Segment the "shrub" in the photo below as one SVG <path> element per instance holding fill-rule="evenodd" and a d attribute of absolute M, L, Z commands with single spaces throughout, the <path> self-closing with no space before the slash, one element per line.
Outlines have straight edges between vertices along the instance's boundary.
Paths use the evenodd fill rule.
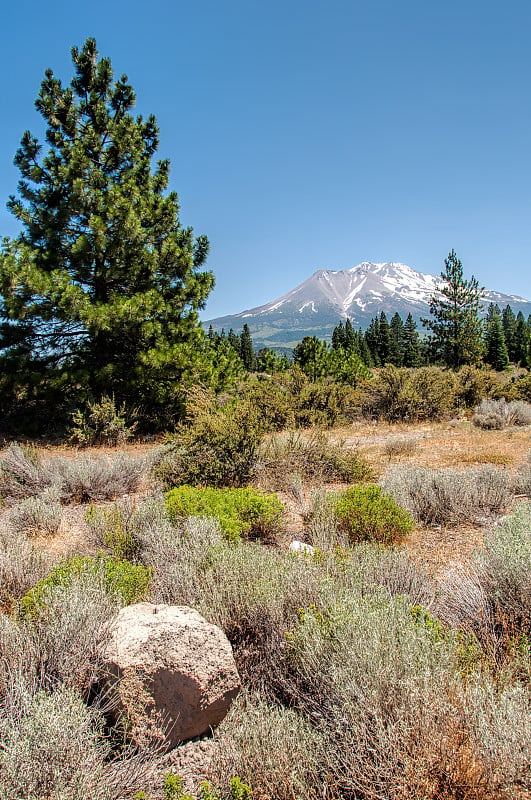
<path fill-rule="evenodd" d="M 231 775 L 238 774 L 253 787 L 253 796 L 267 798 L 271 800 L 316 800 L 323 797 L 322 767 L 326 742 L 310 723 L 292 710 L 270 706 L 258 697 L 242 693 L 234 703 L 220 731 L 219 740 L 210 769 L 214 782 L 221 784 L 226 783 Z"/>
<path fill-rule="evenodd" d="M 515 494 L 530 496 L 531 494 L 531 463 L 528 459 L 528 461 L 520 465 L 517 469 L 513 477 L 511 486 L 512 490 Z"/>
<path fill-rule="evenodd" d="M 46 489 L 41 496 L 33 496 L 21 501 L 11 508 L 8 517 L 11 528 L 17 532 L 39 533 L 49 535 L 55 535 L 58 531 L 61 524 L 63 513 L 63 508 L 56 498 L 55 492 Z"/>
<path fill-rule="evenodd" d="M 390 459 L 394 457 L 399 457 L 405 455 L 411 455 L 418 449 L 418 439 L 414 436 L 395 436 L 386 441 L 383 446 L 383 450 L 386 456 Z"/>
<path fill-rule="evenodd" d="M 118 596 L 123 604 L 128 605 L 146 599 L 151 579 L 151 571 L 142 565 L 134 565 L 126 560 L 117 560 L 100 554 L 96 559 L 89 556 L 82 557 L 77 555 L 58 564 L 47 577 L 41 580 L 22 598 L 21 609 L 25 614 L 38 615 L 41 611 L 46 609 L 48 591 L 54 587 L 66 587 L 70 586 L 75 577 L 83 573 L 101 574 L 106 591 L 112 596 Z"/>
<path fill-rule="evenodd" d="M 83 446 L 104 445 L 117 446 L 124 443 L 133 436 L 136 424 L 127 425 L 127 417 L 124 403 L 117 409 L 114 397 L 103 396 L 99 402 L 88 402 L 86 412 L 76 410 L 72 416 L 72 425 L 69 439 L 74 443 Z"/>
<path fill-rule="evenodd" d="M 344 596 L 329 607 L 306 608 L 300 613 L 298 623 L 290 632 L 287 644 L 292 673 L 286 682 L 285 690 L 292 706 L 313 723 L 325 740 L 324 755 L 320 763 L 323 775 L 321 787 L 329 785 L 333 797 L 348 797 L 354 785 L 359 798 L 437 798 L 444 796 L 439 790 L 447 768 L 439 742 L 448 743 L 453 717 L 449 699 L 453 684 L 454 653 L 451 643 L 436 641 L 429 630 L 414 623 L 407 604 L 400 599 L 392 599 L 376 592 L 365 596 Z"/>
<path fill-rule="evenodd" d="M 383 493 L 381 487 L 373 485 L 351 487 L 340 495 L 335 505 L 335 512 L 340 526 L 347 534 L 350 542 L 368 541 L 389 544 L 398 542 L 410 533 L 414 525 L 413 520 L 406 511 L 398 506 L 392 497 Z"/>
<path fill-rule="evenodd" d="M 199 486 L 203 484 L 218 487 L 246 485 L 253 476 L 257 460 L 257 451 L 262 437 L 263 427 L 256 410 L 247 402 L 229 401 L 223 406 L 218 406 L 213 395 L 203 390 L 195 390 L 190 396 L 187 408 L 187 422 L 180 426 L 164 448 L 154 469 L 154 474 L 163 484 L 165 488 L 186 484 Z"/>
<path fill-rule="evenodd" d="M 146 475 L 149 465 L 146 459 L 141 457 L 134 458 L 121 453 L 112 456 L 102 455 L 92 458 L 88 456 L 79 456 L 73 459 L 56 459 L 54 465 L 57 476 L 57 483 L 63 503 L 74 502 L 81 503 L 113 499 L 138 490 Z"/>
<path fill-rule="evenodd" d="M 252 378 L 242 389 L 243 398 L 257 410 L 259 417 L 267 431 L 281 431 L 295 426 L 295 415 L 293 397 L 284 378 L 276 376 L 262 376 Z"/>
<path fill-rule="evenodd" d="M 32 695 L 26 691 L 4 710 L 0 718 L 0 764 L 2 796 L 6 800 L 61 797 L 77 800 L 88 797 L 111 798 L 111 792 L 105 788 L 105 776 L 104 762 L 109 753 L 109 746 L 102 737 L 103 720 L 95 711 L 88 709 L 74 692 L 65 688 L 59 688 L 51 695 L 42 691 Z"/>
<path fill-rule="evenodd" d="M 473 424 L 484 429 L 501 429 L 508 426 L 527 425 L 531 424 L 531 404 L 521 401 L 515 401 L 507 402 L 503 397 L 497 400 L 493 399 L 483 399 L 480 404 L 476 408 L 475 413 L 472 419 Z"/>
<path fill-rule="evenodd" d="M 464 520 L 473 521 L 482 515 L 503 510 L 509 501 L 509 480 L 507 472 L 488 465 L 459 471 L 450 468 L 437 470 L 421 467 L 394 465 L 387 470 L 380 483 L 383 489 L 394 497 L 395 501 L 402 507 L 406 509 L 420 522 L 427 524 L 452 524 Z"/>
<path fill-rule="evenodd" d="M 37 496 L 52 486 L 57 478 L 52 468 L 46 468 L 36 449 L 28 447 L 21 447 L 16 444 L 11 444 L 7 450 L 2 454 L 0 461 L 0 496 L 11 502 L 21 501 L 31 496 Z"/>
<path fill-rule="evenodd" d="M 270 539 L 278 532 L 283 511 L 283 506 L 276 495 L 266 495 L 250 487 L 235 489 L 198 488 L 189 486 L 181 486 L 170 490 L 166 496 L 166 509 L 171 520 L 176 521 L 192 516 L 204 516 L 216 518 L 221 528 L 229 538 L 236 539 L 242 536 Z"/>
<path fill-rule="evenodd" d="M 476 554 L 468 566 L 451 570 L 441 584 L 441 591 L 438 602 L 439 614 L 452 625 L 472 631 L 489 657 L 497 665 L 503 662 L 516 641 L 524 637 L 528 643 L 531 638 L 531 505 L 522 503 L 512 515 L 504 518 L 499 525 L 491 529 L 486 535 L 483 549 Z"/>
<path fill-rule="evenodd" d="M 115 559 L 126 559 L 130 561 L 136 561 L 139 553 L 140 543 L 136 533 L 137 521 L 135 510 L 135 504 L 128 500 L 121 503 L 115 503 L 112 507 L 100 508 L 91 504 L 85 513 L 84 517 L 98 545 L 104 545 L 111 549 Z"/>
<path fill-rule="evenodd" d="M 43 459 L 35 451 L 12 444 L 0 460 L 0 495 L 10 503 L 41 495 L 48 490 L 64 503 L 111 499 L 136 490 L 144 478 L 148 467 L 146 458 L 131 458 L 119 452 L 112 457 L 104 455 L 95 457 L 81 456 L 72 459 L 60 457 Z"/>
<path fill-rule="evenodd" d="M 321 483 L 334 481 L 349 482 L 357 482 L 370 479 L 372 475 L 372 468 L 363 454 L 357 450 L 333 442 L 322 432 L 315 432 L 308 436 L 296 431 L 271 437 L 264 443 L 260 451 L 259 470 L 260 479 L 266 484 L 279 488 L 285 488 L 287 476 L 295 472 L 299 474 L 305 479 Z"/>
<path fill-rule="evenodd" d="M 517 397 L 531 404 L 531 372 L 529 372 L 525 375 L 524 375 L 516 381 L 514 386 Z"/>
<path fill-rule="evenodd" d="M 21 532 L 11 533 L 5 530 L 0 533 L 0 605 L 9 609 L 15 600 L 20 599 L 25 593 L 48 573 L 50 557 L 35 548 L 26 535 Z"/>
<path fill-rule="evenodd" d="M 418 370 L 400 369 L 392 365 L 387 365 L 378 372 L 377 380 L 371 384 L 364 406 L 365 415 L 381 417 L 389 421 L 407 421 L 436 420 L 448 416 L 454 407 L 456 400 L 456 380 L 454 374 L 435 368 L 422 368 Z"/>

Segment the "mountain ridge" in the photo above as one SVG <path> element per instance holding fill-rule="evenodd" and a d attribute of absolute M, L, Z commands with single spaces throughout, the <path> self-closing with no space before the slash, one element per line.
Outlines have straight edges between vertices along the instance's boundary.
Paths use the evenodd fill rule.
<path fill-rule="evenodd" d="M 323 339 L 329 339 L 335 326 L 342 320 L 349 318 L 355 327 L 366 328 L 372 318 L 383 311 L 390 317 L 397 311 L 404 320 L 410 312 L 418 325 L 421 318 L 429 316 L 429 301 L 441 282 L 440 277 L 420 272 L 401 262 L 365 262 L 351 268 L 335 270 L 320 268 L 307 279 L 282 296 L 268 303 L 231 315 L 214 318 L 203 323 L 206 328 L 211 325 L 216 331 L 233 329 L 238 331 L 247 323 L 256 347 L 292 347 L 306 335 L 315 335 Z M 510 304 L 516 314 L 521 310 L 526 317 L 531 313 L 531 300 L 485 288 L 482 297 L 485 312 L 490 302 L 497 303 L 502 308 Z"/>

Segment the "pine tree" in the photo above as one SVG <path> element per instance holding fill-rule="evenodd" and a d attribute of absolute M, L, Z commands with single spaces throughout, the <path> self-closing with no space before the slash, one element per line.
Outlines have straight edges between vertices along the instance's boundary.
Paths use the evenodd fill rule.
<path fill-rule="evenodd" d="M 501 318 L 496 308 L 490 304 L 485 322 L 485 361 L 496 370 L 503 370 L 508 366 L 509 360 Z"/>
<path fill-rule="evenodd" d="M 240 336 L 237 335 L 232 328 L 229 331 L 227 338 L 228 342 L 237 354 L 237 355 L 241 357 L 241 341 Z"/>
<path fill-rule="evenodd" d="M 378 351 L 379 361 L 383 365 L 389 361 L 390 355 L 390 348 L 391 338 L 389 322 L 384 312 L 381 312 L 379 320 Z"/>
<path fill-rule="evenodd" d="M 305 336 L 300 343 L 296 345 L 293 351 L 293 357 L 294 361 L 311 380 L 315 381 L 326 374 L 328 369 L 327 358 L 328 355 L 326 343 L 313 336 Z"/>
<path fill-rule="evenodd" d="M 430 305 L 431 319 L 421 320 L 432 332 L 432 345 L 435 353 L 450 367 L 455 369 L 466 363 L 477 363 L 481 355 L 482 329 L 479 313 L 481 309 L 481 297 L 483 290 L 473 275 L 470 280 L 464 280 L 462 263 L 453 249 L 445 260 L 445 268 L 441 274 L 442 285 L 437 293 L 431 296 Z"/>
<path fill-rule="evenodd" d="M 151 165 L 160 141 L 156 117 L 131 116 L 136 97 L 124 74 L 115 82 L 109 58 L 99 59 L 95 41 L 89 38 L 81 49 L 71 48 L 75 74 L 68 88 L 47 69 L 35 106 L 46 122 L 47 153 L 29 131 L 24 133 L 14 161 L 21 172 L 17 198 L 11 197 L 8 207 L 22 224 L 23 232 L 13 241 L 5 241 L 0 259 L 0 292 L 2 296 L 1 363 L 3 374 L 16 374 L 18 389 L 37 399 L 48 392 L 48 409 L 52 391 L 59 397 L 70 393 L 72 399 L 113 392 L 117 400 L 140 404 L 151 410 L 173 404 L 178 389 L 195 373 L 195 366 L 209 348 L 197 317 L 215 280 L 209 271 L 200 271 L 208 252 L 208 241 L 180 225 L 177 193 L 168 191 L 169 161 L 163 160 Z"/>
<path fill-rule="evenodd" d="M 345 323 L 345 349 L 348 350 L 356 349 L 356 336 L 352 325 L 348 317 Z"/>
<path fill-rule="evenodd" d="M 403 360 L 404 338 L 404 324 L 398 312 L 396 312 L 391 319 L 390 328 L 390 334 L 389 361 L 392 364 L 399 367 L 402 366 Z"/>
<path fill-rule="evenodd" d="M 417 326 L 410 312 L 404 325 L 403 340 L 403 366 L 412 368 L 417 367 L 421 364 L 422 358 L 419 337 L 417 330 Z"/>
<path fill-rule="evenodd" d="M 346 342 L 345 333 L 345 329 L 342 321 L 340 321 L 338 325 L 334 328 L 331 341 L 332 343 L 332 348 L 335 349 L 345 348 Z"/>
<path fill-rule="evenodd" d="M 529 365 L 529 353 L 531 334 L 529 327 L 522 312 L 519 311 L 516 320 L 515 343 L 514 348 L 514 361 L 521 366 L 526 367 Z"/>
<path fill-rule="evenodd" d="M 505 340 L 507 350 L 510 362 L 514 362 L 516 359 L 516 317 L 510 305 L 507 305 L 502 312 L 501 318 Z"/>
<path fill-rule="evenodd" d="M 256 369 L 256 357 L 253 346 L 250 330 L 248 325 L 245 323 L 243 329 L 240 335 L 240 356 L 247 371 L 252 371 Z"/>
<path fill-rule="evenodd" d="M 381 365 L 379 354 L 379 349 L 380 327 L 378 317 L 374 317 L 371 321 L 365 333 L 365 339 L 371 355 L 371 359 L 375 367 Z"/>

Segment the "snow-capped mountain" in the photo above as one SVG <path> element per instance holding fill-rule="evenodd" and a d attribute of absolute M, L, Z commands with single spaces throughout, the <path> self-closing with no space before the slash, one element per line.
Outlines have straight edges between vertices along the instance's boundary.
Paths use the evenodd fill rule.
<path fill-rule="evenodd" d="M 329 338 L 333 329 L 341 319 L 349 318 L 354 326 L 365 328 L 373 317 L 383 311 L 390 317 L 397 311 L 404 321 L 409 312 L 418 323 L 421 317 L 428 317 L 430 297 L 437 292 L 439 278 L 419 272 L 404 264 L 395 262 L 377 263 L 364 262 L 350 269 L 336 270 L 321 269 L 285 295 L 267 304 L 237 314 L 206 321 L 206 328 L 210 323 L 216 331 L 233 328 L 238 333 L 247 322 L 256 346 L 292 346 L 306 335 L 315 335 L 321 338 Z M 521 309 L 526 317 L 531 313 L 531 302 L 520 297 L 485 289 L 483 296 L 485 311 L 491 301 L 503 308 L 509 304 L 516 314 Z"/>

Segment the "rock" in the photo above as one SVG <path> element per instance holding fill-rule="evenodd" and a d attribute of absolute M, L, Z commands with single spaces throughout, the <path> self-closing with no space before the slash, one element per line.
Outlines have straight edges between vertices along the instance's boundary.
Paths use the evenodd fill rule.
<path fill-rule="evenodd" d="M 292 552 L 300 552 L 300 553 L 312 555 L 315 551 L 314 547 L 307 543 L 297 540 L 293 540 L 289 546 L 289 551 Z"/>
<path fill-rule="evenodd" d="M 186 607 L 138 603 L 122 609 L 110 628 L 110 638 L 104 649 L 104 685 L 115 716 L 124 715 L 129 733 L 136 744 L 154 743 L 168 749 L 185 740 L 201 735 L 218 725 L 225 716 L 240 687 L 240 682 L 230 643 L 220 628 L 207 622 L 196 610 Z"/>

